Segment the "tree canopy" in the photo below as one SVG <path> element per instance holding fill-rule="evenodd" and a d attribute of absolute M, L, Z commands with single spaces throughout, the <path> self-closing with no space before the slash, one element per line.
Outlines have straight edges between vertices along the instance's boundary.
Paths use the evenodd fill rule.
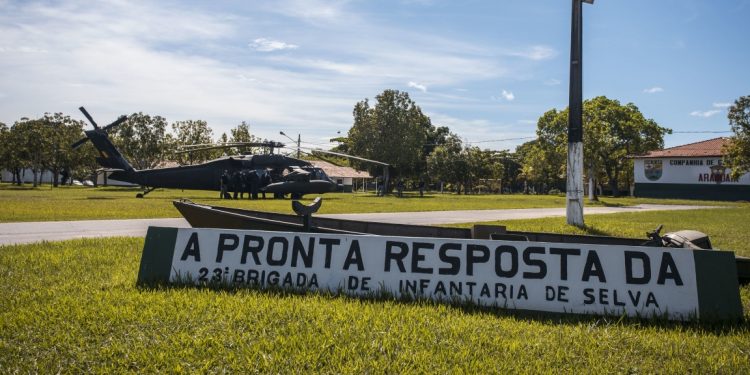
<path fill-rule="evenodd" d="M 426 157 L 425 148 L 430 140 L 430 136 L 437 131 L 433 126 L 429 117 L 423 114 L 421 109 L 410 98 L 408 93 L 395 90 L 386 90 L 377 96 L 375 105 L 371 106 L 368 99 L 358 102 L 353 109 L 354 122 L 348 133 L 348 147 L 351 153 L 357 156 L 389 163 L 397 176 L 418 176 L 424 172 Z M 372 173 L 376 173 L 376 168 L 372 166 L 366 166 Z"/>
<path fill-rule="evenodd" d="M 728 110 L 728 119 L 733 133 L 734 133 L 726 150 L 725 161 L 728 166 L 732 168 L 732 177 L 736 178 L 749 171 L 750 171 L 750 95 L 738 98 Z"/>
<path fill-rule="evenodd" d="M 633 169 L 631 156 L 641 154 L 663 147 L 663 135 L 671 133 L 670 129 L 659 126 L 654 120 L 645 118 L 638 108 L 632 103 L 622 105 L 619 101 L 601 96 L 584 101 L 583 112 L 584 134 L 584 163 L 587 174 L 597 180 L 605 180 L 613 194 L 617 195 L 620 188 L 627 188 L 632 180 Z M 543 179 L 545 183 L 555 186 L 566 178 L 567 127 L 568 109 L 560 111 L 553 109 L 543 114 L 538 121 L 537 128 L 538 139 L 525 153 L 523 163 L 525 176 L 532 179 Z M 624 187 L 621 180 L 625 179 Z"/>
<path fill-rule="evenodd" d="M 83 123 L 60 113 L 45 113 L 43 117 L 35 119 L 24 118 L 18 121 L 9 129 L 3 124 L 0 129 L 0 166 L 13 172 L 15 182 L 20 184 L 22 169 L 30 169 L 33 174 L 33 182 L 34 186 L 38 185 L 42 172 L 47 170 L 52 172 L 54 185 L 58 186 L 60 174 L 64 172 L 71 176 L 81 176 L 92 172 L 95 168 L 93 164 L 94 157 L 92 145 L 84 145 L 79 152 L 75 152 L 70 148 L 71 144 L 83 136 Z"/>
<path fill-rule="evenodd" d="M 110 136 L 114 144 L 136 169 L 146 169 L 153 168 L 161 162 L 169 151 L 173 142 L 170 137 L 167 137 L 167 123 L 166 119 L 160 116 L 153 116 L 139 112 L 128 116 L 128 120 L 110 132 Z"/>
<path fill-rule="evenodd" d="M 213 131 L 208 125 L 206 121 L 200 120 L 188 120 L 184 121 L 173 122 L 172 127 L 174 134 L 174 144 L 183 146 L 188 145 L 196 145 L 213 143 Z M 190 164 L 199 163 L 216 158 L 221 152 L 221 150 L 202 150 L 188 153 L 187 157 Z M 185 162 L 184 158 L 186 154 L 178 154 L 176 158 L 178 162 L 183 163 Z"/>

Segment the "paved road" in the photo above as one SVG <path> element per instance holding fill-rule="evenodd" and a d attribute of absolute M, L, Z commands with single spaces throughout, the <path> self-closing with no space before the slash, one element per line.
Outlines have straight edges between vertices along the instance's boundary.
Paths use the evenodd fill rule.
<path fill-rule="evenodd" d="M 38 222 L 6 223 L 0 224 L 0 245 L 40 242 L 41 241 L 52 241 L 90 237 L 110 237 L 114 236 L 145 237 L 148 226 L 191 227 L 184 218 L 171 218 L 169 219 L 140 219 L 118 220 L 93 220 L 71 221 Z"/>
<path fill-rule="evenodd" d="M 191 227 L 183 218 L 165 219 L 96 220 L 45 222 L 0 223 L 0 245 L 5 245 L 90 237 L 131 236 L 144 237 L 148 226 Z M 328 217 L 405 224 L 415 224 L 426 225 L 522 219 L 565 216 L 565 208 L 537 208 L 531 209 L 482 210 L 416 212 L 352 214 L 320 215 Z M 606 214 L 626 212 L 639 212 L 663 210 L 686 210 L 708 208 L 717 208 L 712 206 L 658 205 L 642 205 L 627 207 L 585 207 L 585 214 Z"/>
<path fill-rule="evenodd" d="M 326 217 L 403 224 L 431 225 L 505 220 L 543 218 L 548 217 L 566 217 L 566 208 L 534 208 L 532 209 L 471 210 L 457 211 L 402 212 L 398 213 L 379 213 L 320 215 Z M 668 205 L 642 204 L 637 206 L 617 207 L 584 207 L 584 215 L 597 214 L 607 214 L 627 212 L 638 212 L 672 210 L 685 210 L 709 208 L 718 208 L 713 206 Z"/>

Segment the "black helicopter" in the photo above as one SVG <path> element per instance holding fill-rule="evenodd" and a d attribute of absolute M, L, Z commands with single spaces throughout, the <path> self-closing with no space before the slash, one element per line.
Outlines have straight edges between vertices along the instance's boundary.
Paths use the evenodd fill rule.
<path fill-rule="evenodd" d="M 167 188 L 222 191 L 222 175 L 234 176 L 238 174 L 246 174 L 255 173 L 260 184 L 259 190 L 274 194 L 274 198 L 282 198 L 288 194 L 293 199 L 299 199 L 305 194 L 320 194 L 339 190 L 340 186 L 330 179 L 323 170 L 314 166 L 307 161 L 273 153 L 273 149 L 285 146 L 278 142 L 248 143 L 243 144 L 252 147 L 269 147 L 272 154 L 227 156 L 199 164 L 173 167 L 139 170 L 134 169 L 110 141 L 106 131 L 121 124 L 127 120 L 127 116 L 122 116 L 109 125 L 100 128 L 83 106 L 79 108 L 95 129 L 85 131 L 86 137 L 71 145 L 74 150 L 90 140 L 100 155 L 95 161 L 104 168 L 116 170 L 108 177 L 112 179 L 137 184 L 143 187 L 144 191 L 135 195 L 140 198 L 157 188 Z"/>

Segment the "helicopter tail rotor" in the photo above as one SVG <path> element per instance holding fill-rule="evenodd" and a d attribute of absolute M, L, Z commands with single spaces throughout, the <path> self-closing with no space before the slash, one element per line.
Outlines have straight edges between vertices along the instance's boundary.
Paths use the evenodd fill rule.
<path fill-rule="evenodd" d="M 102 128 L 99 127 L 92 117 L 82 105 L 79 109 L 84 115 L 94 128 L 93 132 L 103 132 L 105 133 L 109 131 L 109 129 L 113 128 L 121 124 L 127 120 L 127 116 L 121 116 L 116 120 L 110 124 Z M 77 149 L 82 146 L 85 142 L 90 140 L 88 133 L 87 136 L 77 141 L 70 146 L 73 150 Z"/>

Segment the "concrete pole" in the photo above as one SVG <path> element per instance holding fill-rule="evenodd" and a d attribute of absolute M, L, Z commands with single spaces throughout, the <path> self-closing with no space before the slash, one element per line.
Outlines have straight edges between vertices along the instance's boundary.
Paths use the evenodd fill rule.
<path fill-rule="evenodd" d="M 298 160 L 301 156 L 301 149 L 300 151 L 301 144 L 301 134 L 298 134 L 297 145 L 297 158 Z"/>
<path fill-rule="evenodd" d="M 566 208 L 567 224 L 584 227 L 583 206 L 583 138 L 582 109 L 582 0 L 572 0 L 571 48 L 570 63 L 569 106 L 568 151 L 567 165 Z"/>

